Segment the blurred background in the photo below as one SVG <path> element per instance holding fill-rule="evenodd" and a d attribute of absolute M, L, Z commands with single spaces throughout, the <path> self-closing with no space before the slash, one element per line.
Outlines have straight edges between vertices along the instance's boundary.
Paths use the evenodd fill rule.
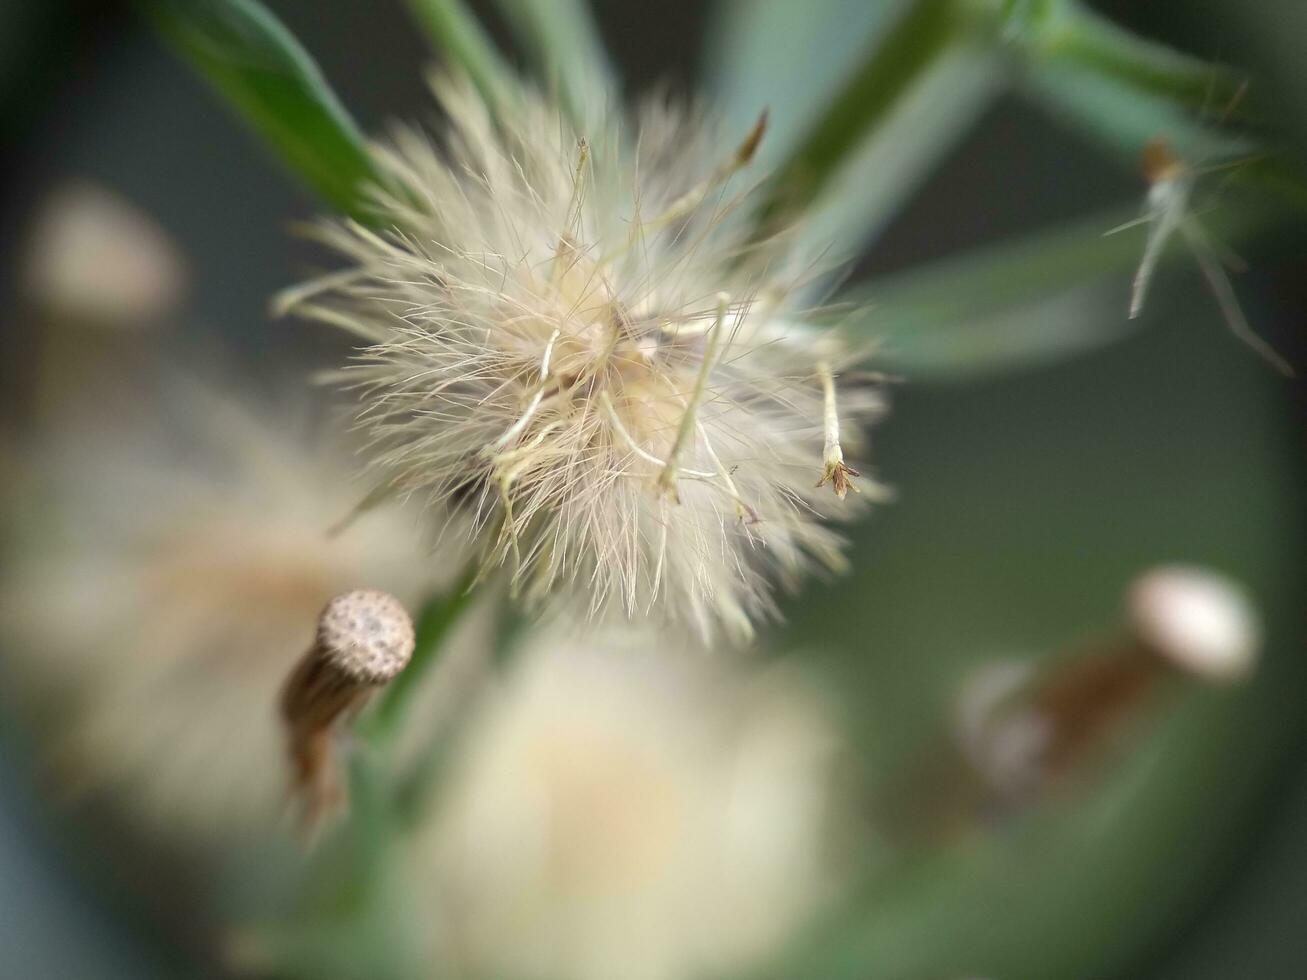
<path fill-rule="evenodd" d="M 884 786 L 931 745 L 959 689 L 979 665 L 1001 658 L 1046 656 L 1119 624 L 1126 585 L 1157 563 L 1201 563 L 1245 585 L 1264 620 L 1263 660 L 1251 681 L 1234 689 L 1185 691 L 1085 791 L 982 836 L 936 844 L 886 865 L 761 972 L 769 976 L 912 978 L 1296 978 L 1307 974 L 1307 837 L 1307 740 L 1303 597 L 1307 592 L 1303 383 L 1284 381 L 1231 337 L 1192 263 L 1178 261 L 1159 274 L 1145 316 L 1125 326 L 1131 268 L 1105 283 L 1103 343 L 970 370 L 926 371 L 895 388 L 893 414 L 874 434 L 878 473 L 899 495 L 854 530 L 854 573 L 831 583 L 814 582 L 786 605 L 787 625 L 768 641 L 836 695 L 861 782 Z M 298 394 L 308 373 L 341 355 L 336 337 L 267 315 L 268 297 L 313 269 L 313 251 L 286 231 L 315 204 L 122 6 L 102 0 L 0 0 L 0 318 L 0 372 L 6 448 L 38 446 L 46 430 L 30 395 L 51 358 L 75 372 L 64 383 L 92 400 L 107 376 L 173 357 L 312 413 L 318 396 Z M 47 735 L 27 724 L 10 686 L 0 735 L 0 976 L 30 979 L 225 975 L 197 952 L 167 849 L 145 834 L 88 826 L 85 809 L 52 806 L 33 764 Z M 1146 189 L 1138 171 L 1030 99 L 1006 94 L 984 112 L 869 249 L 854 275 L 872 279 L 1113 206 L 1137 207 Z M 1251 72 L 1299 148 L 1307 147 L 1307 75 L 1295 40 L 1307 36 L 1307 11 L 1296 2 L 1104 1 L 1093 6 L 1143 34 Z M 421 76 L 427 49 L 397 3 L 269 0 L 370 132 L 392 117 L 425 118 L 431 113 Z M 80 189 L 143 215 L 140 248 L 158 261 L 114 271 L 113 281 L 141 285 L 123 301 L 147 332 L 43 334 L 52 314 L 30 272 L 52 209 Z M 706 2 L 594 0 L 600 27 L 631 93 L 665 81 L 686 92 L 705 79 L 702 53 L 715 23 Z M 1289 224 L 1237 246 L 1249 268 L 1236 285 L 1251 322 L 1291 363 L 1307 366 L 1307 226 Z M 152 413 L 105 396 L 104 415 Z M 850 25 L 865 23 L 862 4 L 844 4 Z M 6 546 L 21 536 L 6 519 Z"/>

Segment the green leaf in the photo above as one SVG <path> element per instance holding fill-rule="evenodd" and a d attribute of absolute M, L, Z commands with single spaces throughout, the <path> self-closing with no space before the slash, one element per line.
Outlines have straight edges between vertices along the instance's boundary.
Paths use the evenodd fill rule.
<path fill-rule="evenodd" d="M 359 129 L 328 85 L 316 64 L 288 30 L 256 0 L 138 0 L 139 5 L 170 45 L 267 141 L 293 173 L 340 211 L 362 216 L 361 188 L 376 177 Z"/>
<path fill-rule="evenodd" d="M 809 131 L 785 169 L 787 201 L 793 204 L 813 198 L 843 158 L 892 114 L 898 104 L 956 38 L 958 28 L 954 0 L 916 0 L 888 30 L 881 32 L 860 66 Z"/>
<path fill-rule="evenodd" d="M 1182 105 L 1133 88 L 1127 81 L 1099 74 L 1080 65 L 1052 62 L 1042 65 L 1027 75 L 1023 91 L 1055 116 L 1063 118 L 1105 146 L 1131 168 L 1137 167 L 1143 146 L 1155 139 L 1164 139 L 1181 158 L 1199 164 L 1212 160 L 1250 156 L 1258 145 L 1247 136 L 1202 123 Z"/>
<path fill-rule="evenodd" d="M 1114 234 L 1106 233 L 1139 217 L 1134 209 L 1122 209 L 927 265 L 904 274 L 855 286 L 839 297 L 857 312 L 834 318 L 833 325 L 856 342 L 875 342 L 877 363 L 921 380 L 952 380 L 1065 358 L 1113 341 L 1128 331 L 1129 281 L 1143 254 L 1145 228 L 1137 225 Z M 1203 219 L 1227 241 L 1245 236 L 1266 223 L 1266 213 L 1232 206 Z M 1171 259 L 1186 257 L 1184 250 L 1173 247 L 1167 254 Z"/>
<path fill-rule="evenodd" d="M 1257 113 L 1258 100 L 1247 75 L 1224 66 L 1199 59 L 1133 34 L 1094 13 L 1075 0 L 1006 0 L 1001 35 L 1022 69 L 1024 92 L 1120 156 L 1128 167 L 1137 167 L 1142 149 L 1150 140 L 1163 139 L 1182 160 L 1194 167 L 1205 168 L 1233 161 L 1242 164 L 1231 171 L 1230 181 L 1265 190 L 1297 208 L 1307 203 L 1307 176 L 1280 153 L 1284 133 Z"/>
<path fill-rule="evenodd" d="M 928 180 L 936 164 L 958 145 L 1001 91 L 1005 75 L 997 58 L 982 48 L 963 43 L 945 49 L 900 97 L 875 127 L 865 131 L 861 141 L 827 170 L 821 189 L 807 205 L 799 231 L 799 249 L 813 255 L 827 255 L 837 260 L 852 256 L 876 238 L 897 213 Z"/>
<path fill-rule="evenodd" d="M 993 21 L 959 0 L 915 0 L 878 36 L 863 62 L 780 171 L 776 196 L 767 209 L 769 214 L 803 214 L 797 246 L 806 253 L 845 258 L 876 234 L 927 177 L 933 164 L 961 138 L 1001 89 L 1005 76 L 1000 50 L 991 42 Z"/>
<path fill-rule="evenodd" d="M 555 88 L 565 108 L 578 124 L 586 124 L 609 100 L 619 97 L 614 73 L 585 0 L 498 0 L 499 7 L 525 47 L 530 52 L 547 85 Z"/>
<path fill-rule="evenodd" d="M 1128 274 L 1144 250 L 1142 228 L 1104 237 L 1104 232 L 1136 216 L 1133 211 L 1098 216 L 1066 227 L 995 245 L 955 258 L 944 259 L 911 272 L 855 287 L 840 296 L 858 311 L 840 319 L 836 326 L 857 341 L 875 340 L 877 362 L 916 379 L 951 379 L 1052 359 L 1085 350 L 1119 336 L 1127 328 Z"/>
<path fill-rule="evenodd" d="M 477 20 L 460 0 L 407 0 L 414 17 L 425 30 L 446 61 L 466 72 L 490 107 L 501 106 L 513 98 L 515 74 Z"/>
<path fill-rule="evenodd" d="M 1134 165 L 1143 146 L 1152 139 L 1165 139 L 1186 161 L 1201 162 L 1250 154 L 1259 147 L 1250 129 L 1236 130 L 1229 123 L 1258 125 L 1252 100 L 1245 98 L 1247 78 L 1225 67 L 1199 59 L 1138 36 L 1093 13 L 1074 0 L 1027 0 L 1013 4 L 1022 14 L 1008 17 L 1005 36 L 1022 62 L 1025 92 L 1096 138 Z"/>
<path fill-rule="evenodd" d="M 1249 103 L 1242 98 L 1243 77 L 1232 70 L 1177 51 L 1165 45 L 1140 37 L 1089 10 L 1076 0 L 1009 1 L 1005 30 L 1006 39 L 1016 41 L 1029 63 L 1077 67 L 1088 75 L 1112 79 L 1134 91 L 1213 118 L 1223 115 L 1235 120 L 1254 121 Z"/>
<path fill-rule="evenodd" d="M 703 72 L 713 107 L 730 131 L 747 131 L 765 108 L 769 116 L 767 133 L 754 158 L 760 169 L 771 170 L 793 154 L 802 138 L 833 98 L 847 86 L 881 31 L 892 19 L 892 4 L 862 0 L 812 0 L 803 4 L 787 0 L 723 0 L 713 6 L 704 44 Z"/>

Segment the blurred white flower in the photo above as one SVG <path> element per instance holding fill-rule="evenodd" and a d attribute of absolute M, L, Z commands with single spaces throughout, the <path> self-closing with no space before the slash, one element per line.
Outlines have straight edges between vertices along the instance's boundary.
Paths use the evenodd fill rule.
<path fill-rule="evenodd" d="M 733 972 L 774 953 L 837 886 L 829 844 L 840 795 L 835 772 L 841 748 L 820 701 L 789 671 L 732 668 L 633 635 L 594 635 L 581 646 L 546 636 L 537 639 L 471 724 L 451 780 L 420 847 L 435 867 L 431 885 L 444 924 L 436 942 L 474 975 L 579 980 L 668 980 Z"/>
<path fill-rule="evenodd" d="M 324 224 L 319 235 L 353 264 L 286 293 L 280 306 L 354 333 L 366 346 L 339 378 L 362 389 L 359 422 L 372 441 L 375 482 L 399 493 L 460 509 L 487 565 L 506 564 L 529 601 L 576 601 L 590 617 L 612 610 L 631 618 L 655 611 L 709 636 L 720 627 L 747 638 L 756 619 L 772 612 L 774 583 L 792 584 L 808 564 L 840 568 L 839 540 L 822 519 L 852 510 L 840 505 L 857 472 L 845 463 L 841 432 L 858 448 L 858 425 L 880 409 L 880 398 L 865 385 L 836 387 L 836 377 L 858 360 L 835 336 L 805 327 L 794 291 L 814 271 L 788 252 L 786 230 L 755 239 L 758 198 L 729 186 L 752 156 L 765 127 L 724 140 L 698 113 L 651 102 L 630 129 L 613 117 L 583 135 L 529 89 L 514 94 L 494 120 L 470 85 L 455 81 L 435 85 L 450 126 L 442 153 L 418 130 L 400 129 L 376 154 L 385 185 L 374 192 L 377 229 L 350 222 Z"/>
<path fill-rule="evenodd" d="M 25 486 L 14 488 L 7 502 L 15 533 L 0 573 L 0 625 L 6 693 L 32 722 L 56 789 L 105 799 L 160 839 L 201 842 L 277 828 L 288 791 L 284 737 L 275 707 L 279 688 L 312 641 L 318 614 L 331 596 L 362 584 L 389 589 L 411 600 L 429 579 L 430 557 L 415 541 L 414 522 L 393 508 L 378 507 L 337 538 L 327 532 L 355 502 L 345 459 L 312 446 L 300 425 L 192 386 L 174 385 L 169 398 L 148 406 L 154 423 L 95 425 L 88 419 L 28 463 Z"/>
<path fill-rule="evenodd" d="M 154 324 L 177 307 L 185 287 L 186 265 L 175 243 L 151 217 L 112 190 L 84 181 L 71 181 L 56 188 L 37 209 L 23 263 L 24 297 L 43 313 L 58 319 L 124 330 L 139 330 Z"/>

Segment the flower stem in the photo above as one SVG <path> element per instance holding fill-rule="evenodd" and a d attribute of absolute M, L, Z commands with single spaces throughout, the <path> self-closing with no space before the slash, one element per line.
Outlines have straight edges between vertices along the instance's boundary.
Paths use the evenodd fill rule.
<path fill-rule="evenodd" d="M 469 605 L 474 594 L 477 571 L 475 566 L 466 572 L 452 590 L 427 601 L 417 620 L 414 652 L 408 665 L 387 688 L 367 721 L 366 732 L 372 743 L 379 746 L 393 738 L 403 720 L 405 711 L 425 675 L 438 660 L 445 641 Z"/>

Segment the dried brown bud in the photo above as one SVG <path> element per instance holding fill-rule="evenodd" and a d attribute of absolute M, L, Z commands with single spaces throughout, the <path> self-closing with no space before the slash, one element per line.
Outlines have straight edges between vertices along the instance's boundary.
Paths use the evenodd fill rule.
<path fill-rule="evenodd" d="M 1146 180 L 1151 184 L 1171 180 L 1183 173 L 1184 165 L 1166 140 L 1159 137 L 1150 140 L 1146 143 L 1141 154 L 1141 169 Z"/>
<path fill-rule="evenodd" d="M 1101 763 L 1108 762 L 1135 743 L 1143 724 L 1165 704 L 1166 696 L 1188 685 L 1229 683 L 1246 676 L 1255 665 L 1260 638 L 1259 620 L 1243 589 L 1222 575 L 1200 567 L 1162 566 L 1148 570 L 1131 582 L 1126 594 L 1124 622 L 1117 629 L 1048 660 L 1001 661 L 985 665 L 959 691 L 949 743 L 933 747 L 928 760 L 910 770 L 899 793 L 884 804 L 882 818 L 888 833 L 910 842 L 974 829 L 981 821 L 1017 812 L 1061 792 L 1082 788 Z"/>
<path fill-rule="evenodd" d="M 1133 581 L 1127 593 L 1125 631 L 1075 651 L 1044 670 L 1029 669 L 1027 678 L 1000 697 L 988 699 L 989 711 L 966 727 L 967 751 L 983 772 L 1000 772 L 1003 777 L 990 782 L 1023 782 L 1041 785 L 1081 772 L 1085 762 L 1121 736 L 1127 723 L 1162 690 L 1162 679 L 1178 675 L 1198 683 L 1226 683 L 1246 676 L 1254 662 L 1259 641 L 1256 617 L 1241 588 L 1219 574 L 1196 567 L 1165 566 L 1152 569 Z M 1025 755 L 1014 760 L 1011 747 L 1019 743 Z"/>
<path fill-rule="evenodd" d="M 302 803 L 305 827 L 314 828 L 327 813 L 344 805 L 345 795 L 334 753 L 338 723 L 353 717 L 373 694 L 401 672 L 407 664 L 415 647 L 412 622 L 400 602 L 389 594 L 367 588 L 343 594 L 329 601 L 319 619 L 315 642 L 288 677 L 281 696 L 281 711 L 287 730 L 295 793 Z"/>
<path fill-rule="evenodd" d="M 838 498 L 843 499 L 851 489 L 855 493 L 861 493 L 856 484 L 852 483 L 850 478 L 861 476 L 860 472 L 849 466 L 842 460 L 828 462 L 825 466 L 821 477 L 815 487 L 820 488 L 830 484 Z"/>

